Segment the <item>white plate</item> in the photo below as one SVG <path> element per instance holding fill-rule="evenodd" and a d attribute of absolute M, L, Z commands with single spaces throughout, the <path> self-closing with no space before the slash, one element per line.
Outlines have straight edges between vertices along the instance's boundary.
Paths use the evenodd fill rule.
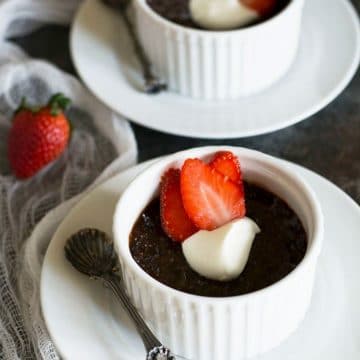
<path fill-rule="evenodd" d="M 269 132 L 289 126 L 306 118 L 320 110 L 333 100 L 346 86 L 353 76 L 358 66 L 360 57 L 360 37 L 358 15 L 348 0 L 307 0 L 304 16 L 303 33 L 300 49 L 297 59 L 291 70 L 280 82 L 261 94 L 234 101 L 218 102 L 213 103 L 191 100 L 169 92 L 154 96 L 147 95 L 138 90 L 142 83 L 136 60 L 133 55 L 132 46 L 120 17 L 117 13 L 106 8 L 97 0 L 86 0 L 80 9 L 72 27 L 71 46 L 72 57 L 79 74 L 90 90 L 109 107 L 141 125 L 172 134 L 203 138 L 230 138 L 250 136 Z"/>
<path fill-rule="evenodd" d="M 121 193 L 130 181 L 150 163 L 144 163 L 124 172 L 105 183 L 88 195 L 69 214 L 65 208 L 63 216 L 67 215 L 55 234 L 48 249 L 43 265 L 41 283 L 41 299 L 43 314 L 52 337 L 58 349 L 66 359 L 87 360 L 144 360 L 144 353 L 140 340 L 128 318 L 106 289 L 75 271 L 64 258 L 63 248 L 67 238 L 73 233 L 83 227 L 97 227 L 111 234 L 112 217 L 115 205 Z M 360 264 L 358 260 L 360 252 L 360 207 L 343 192 L 327 180 L 312 172 L 296 165 L 289 164 L 293 169 L 307 180 L 319 196 L 325 217 L 325 238 L 323 251 L 320 258 L 313 299 L 310 310 L 298 331 L 277 349 L 258 359 L 265 360 L 337 360 L 341 359 L 354 360 L 360 358 L 360 291 L 359 284 Z"/>

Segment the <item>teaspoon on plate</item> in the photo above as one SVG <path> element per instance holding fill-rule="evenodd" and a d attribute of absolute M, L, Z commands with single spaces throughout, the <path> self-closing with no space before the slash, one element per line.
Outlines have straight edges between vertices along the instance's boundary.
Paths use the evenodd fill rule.
<path fill-rule="evenodd" d="M 156 76 L 153 72 L 151 63 L 146 54 L 139 40 L 133 25 L 131 21 L 127 12 L 129 6 L 132 0 L 102 0 L 105 4 L 112 8 L 116 10 L 121 14 L 133 43 L 135 51 L 142 68 L 144 80 L 144 91 L 149 94 L 156 94 L 166 90 L 168 86 Z"/>
<path fill-rule="evenodd" d="M 97 229 L 83 229 L 71 236 L 68 240 L 65 246 L 65 255 L 68 261 L 80 272 L 96 280 L 102 280 L 105 285 L 112 290 L 114 294 L 123 306 L 132 319 L 143 342 L 147 353 L 146 360 L 167 360 L 186 359 L 182 357 L 173 355 L 169 349 L 162 345 L 146 324 L 126 293 L 123 284 L 119 269 L 117 256 L 114 250 L 113 243 L 107 234 Z"/>

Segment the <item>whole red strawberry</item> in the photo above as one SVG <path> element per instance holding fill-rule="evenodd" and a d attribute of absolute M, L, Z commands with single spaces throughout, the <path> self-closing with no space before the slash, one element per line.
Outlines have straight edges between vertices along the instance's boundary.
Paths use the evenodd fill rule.
<path fill-rule="evenodd" d="M 70 135 L 70 124 L 63 112 L 71 101 L 62 94 L 57 94 L 52 97 L 47 105 L 36 108 L 31 108 L 25 105 L 25 100 L 14 116 L 12 128 L 11 128 L 8 141 L 8 156 L 11 168 L 16 177 L 24 179 L 34 175 L 45 166 L 59 157 L 63 152 L 67 146 Z"/>

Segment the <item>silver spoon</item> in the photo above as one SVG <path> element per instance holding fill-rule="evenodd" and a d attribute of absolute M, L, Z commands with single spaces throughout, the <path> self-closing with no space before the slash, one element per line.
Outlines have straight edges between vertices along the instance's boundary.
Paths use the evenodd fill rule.
<path fill-rule="evenodd" d="M 162 345 L 149 328 L 130 300 L 124 289 L 119 269 L 117 257 L 115 253 L 111 239 L 102 231 L 95 229 L 83 229 L 71 236 L 68 240 L 65 246 L 65 255 L 68 261 L 80 272 L 96 280 L 101 280 L 112 290 L 114 294 L 121 303 L 134 322 L 137 329 L 141 337 L 147 352 L 146 360 L 175 360 L 179 356 L 174 356 L 169 349 Z"/>
<path fill-rule="evenodd" d="M 105 4 L 119 11 L 123 19 L 134 44 L 135 51 L 140 62 L 143 72 L 145 82 L 144 87 L 144 91 L 149 94 L 156 94 L 166 90 L 168 86 L 163 82 L 156 76 L 152 73 L 152 67 L 151 63 L 146 54 L 139 40 L 135 30 L 128 15 L 127 10 L 132 0 L 102 0 Z"/>

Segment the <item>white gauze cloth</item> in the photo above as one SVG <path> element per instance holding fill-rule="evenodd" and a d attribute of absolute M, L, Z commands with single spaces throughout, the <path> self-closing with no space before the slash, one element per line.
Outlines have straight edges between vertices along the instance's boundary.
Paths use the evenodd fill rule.
<path fill-rule="evenodd" d="M 43 258 L 54 228 L 61 219 L 59 210 L 50 211 L 72 197 L 66 204 L 67 210 L 81 197 L 85 189 L 90 190 L 95 179 L 97 184 L 136 162 L 137 150 L 135 139 L 129 124 L 123 119 L 113 113 L 99 102 L 75 79 L 45 62 L 32 60 L 21 50 L 6 40 L 11 36 L 18 36 L 26 34 L 45 22 L 69 24 L 80 1 L 70 0 L 0 0 L 0 212 L 0 359 L 8 360 L 47 359 L 60 359 L 46 329 L 40 310 L 39 293 L 40 272 Z M 35 104 L 45 103 L 54 92 L 62 92 L 72 99 L 72 105 L 67 114 L 73 125 L 71 142 L 65 153 L 55 162 L 28 181 L 17 181 L 10 173 L 6 155 L 8 134 L 13 111 L 17 108 L 23 96 L 26 96 L 29 102 Z M 35 225 L 46 215 L 53 221 L 47 224 L 47 232 L 29 238 Z"/>

